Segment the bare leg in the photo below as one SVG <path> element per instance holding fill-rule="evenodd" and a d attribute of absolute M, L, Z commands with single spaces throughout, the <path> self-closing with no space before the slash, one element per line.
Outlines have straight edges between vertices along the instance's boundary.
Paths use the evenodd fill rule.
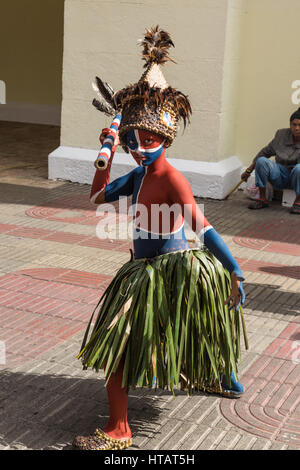
<path fill-rule="evenodd" d="M 107 391 L 109 403 L 110 416 L 107 424 L 103 431 L 110 436 L 117 439 L 124 438 L 131 438 L 132 434 L 127 419 L 128 399 L 128 395 L 126 392 L 126 388 L 121 387 L 122 382 L 123 368 L 122 364 L 118 369 L 116 373 L 111 376 L 107 385 Z"/>
<path fill-rule="evenodd" d="M 98 428 L 93 435 L 85 437 L 83 436 L 77 436 L 73 442 L 73 447 L 78 450 L 120 450 L 131 445 L 132 434 L 127 419 L 128 396 L 126 392 L 126 388 L 121 388 L 123 371 L 123 365 L 121 365 L 115 375 L 112 375 L 107 384 L 107 391 L 109 402 L 109 407 L 110 415 L 109 420 L 106 426 L 103 430 L 105 434 L 114 439 L 115 440 L 109 440 Z"/>

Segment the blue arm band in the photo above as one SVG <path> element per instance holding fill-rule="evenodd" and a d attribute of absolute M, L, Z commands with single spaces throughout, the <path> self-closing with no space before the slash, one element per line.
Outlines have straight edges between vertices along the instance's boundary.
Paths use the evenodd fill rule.
<path fill-rule="evenodd" d="M 222 264 L 230 273 L 230 275 L 233 271 L 241 282 L 245 279 L 242 274 L 241 268 L 240 267 L 229 250 L 224 241 L 221 237 L 215 230 L 216 229 L 211 228 L 205 232 L 204 237 L 204 244 Z"/>

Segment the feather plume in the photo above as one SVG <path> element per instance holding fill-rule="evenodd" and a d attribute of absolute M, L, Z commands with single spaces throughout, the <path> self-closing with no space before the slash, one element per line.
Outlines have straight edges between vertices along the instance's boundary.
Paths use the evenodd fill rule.
<path fill-rule="evenodd" d="M 114 104 L 114 92 L 112 88 L 109 84 L 105 82 L 105 83 L 98 77 L 96 76 L 95 80 L 95 84 L 98 89 L 98 90 L 106 102 L 110 104 L 113 108 Z"/>
<path fill-rule="evenodd" d="M 109 104 L 102 100 L 103 101 L 100 101 L 95 99 L 94 98 L 92 103 L 96 108 L 96 109 L 108 116 L 114 116 L 115 114 L 115 109 L 110 106 Z"/>
<path fill-rule="evenodd" d="M 104 82 L 98 77 L 96 77 L 94 82 L 92 83 L 92 87 L 97 94 L 99 99 L 94 99 L 92 103 L 98 110 L 104 113 L 109 116 L 114 115 L 116 111 L 116 107 L 114 99 L 114 91 L 112 87 L 108 83 Z"/>
<path fill-rule="evenodd" d="M 168 50 L 172 45 L 174 48 L 174 44 L 169 34 L 165 31 L 159 29 L 159 25 L 150 29 L 146 29 L 146 33 L 144 39 L 139 41 L 139 43 L 143 48 L 143 52 L 142 56 L 146 63 L 145 62 L 144 68 L 148 67 L 151 63 L 163 64 L 169 60 L 175 62 L 169 56 Z"/>

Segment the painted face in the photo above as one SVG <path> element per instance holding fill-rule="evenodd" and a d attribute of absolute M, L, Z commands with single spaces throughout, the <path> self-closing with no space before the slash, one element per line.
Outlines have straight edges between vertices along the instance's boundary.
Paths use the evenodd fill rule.
<path fill-rule="evenodd" d="M 133 129 L 127 133 L 126 137 L 128 146 L 131 153 L 135 159 L 138 164 L 144 166 L 148 166 L 152 163 L 163 153 L 164 149 L 164 138 L 154 133 L 147 131 Z"/>

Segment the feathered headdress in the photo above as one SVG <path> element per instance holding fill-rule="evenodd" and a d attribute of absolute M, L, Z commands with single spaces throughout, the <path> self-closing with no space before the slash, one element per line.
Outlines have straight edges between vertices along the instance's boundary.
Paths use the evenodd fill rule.
<path fill-rule="evenodd" d="M 168 61 L 174 62 L 169 56 L 169 48 L 174 45 L 168 33 L 157 26 L 147 30 L 144 39 L 139 41 L 143 49 L 142 57 L 145 62 L 144 67 L 145 71 L 137 83 L 126 87 L 115 93 L 110 85 L 101 81 L 97 76 L 96 79 L 95 90 L 100 93 L 101 101 L 94 99 L 93 104 L 97 109 L 109 115 L 113 115 L 117 112 L 122 112 L 122 119 L 119 130 L 120 142 L 126 150 L 125 134 L 131 129 L 141 129 L 154 132 L 166 138 L 170 146 L 176 135 L 178 120 L 182 119 L 185 127 L 192 112 L 190 103 L 187 96 L 168 85 L 160 67 Z"/>

